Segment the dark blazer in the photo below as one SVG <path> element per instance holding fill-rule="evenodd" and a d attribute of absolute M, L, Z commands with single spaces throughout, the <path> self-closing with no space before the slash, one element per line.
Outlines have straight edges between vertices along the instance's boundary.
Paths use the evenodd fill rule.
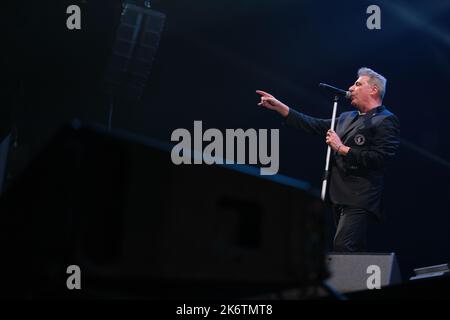
<path fill-rule="evenodd" d="M 383 220 L 384 211 L 382 201 L 383 177 L 388 160 L 394 156 L 399 145 L 399 122 L 397 117 L 383 106 L 379 106 L 364 115 L 359 115 L 357 111 L 342 113 L 336 120 L 335 130 L 342 142 L 351 149 L 345 157 L 333 151 L 330 163 L 330 173 L 328 185 L 328 200 L 334 204 L 347 205 L 365 209 L 375 214 Z M 331 119 L 322 119 L 314 118 L 291 109 L 286 119 L 286 123 L 291 126 L 302 129 L 307 132 L 325 137 L 331 125 Z"/>

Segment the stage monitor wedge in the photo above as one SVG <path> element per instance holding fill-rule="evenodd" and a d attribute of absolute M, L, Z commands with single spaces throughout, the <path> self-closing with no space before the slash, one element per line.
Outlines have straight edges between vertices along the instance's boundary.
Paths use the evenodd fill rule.
<path fill-rule="evenodd" d="M 356 291 L 372 289 L 372 285 L 376 285 L 377 281 L 373 277 L 380 276 L 379 280 L 380 288 L 386 286 L 400 283 L 401 279 L 399 267 L 394 253 L 341 253 L 337 252 L 328 254 L 327 261 L 331 275 L 327 282 L 335 289 L 342 293 L 346 293 Z"/>

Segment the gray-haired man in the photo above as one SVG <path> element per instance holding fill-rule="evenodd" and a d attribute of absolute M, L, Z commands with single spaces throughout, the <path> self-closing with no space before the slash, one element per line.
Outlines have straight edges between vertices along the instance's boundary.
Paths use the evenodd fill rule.
<path fill-rule="evenodd" d="M 264 91 L 256 90 L 261 99 L 259 105 L 278 112 L 285 118 L 288 125 L 301 129 L 307 132 L 324 136 L 326 143 L 334 150 L 330 165 L 330 172 L 328 196 L 332 206 L 337 230 L 334 239 L 334 251 L 345 252 L 367 251 L 366 240 L 367 227 L 370 220 L 383 220 L 382 192 L 384 172 L 387 160 L 394 156 L 399 145 L 399 122 L 396 116 L 382 105 L 386 86 L 386 80 L 383 76 L 368 68 L 360 68 L 358 72 L 358 78 L 349 89 L 351 93 L 351 103 L 358 111 L 343 112 L 336 120 L 336 131 L 330 130 L 331 120 L 314 118 L 294 110 Z"/>

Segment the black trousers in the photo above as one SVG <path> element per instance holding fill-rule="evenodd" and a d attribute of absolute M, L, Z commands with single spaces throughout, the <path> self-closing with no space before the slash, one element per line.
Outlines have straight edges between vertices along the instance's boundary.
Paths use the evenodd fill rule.
<path fill-rule="evenodd" d="M 348 206 L 338 205 L 333 205 L 332 208 L 336 231 L 333 244 L 333 251 L 338 252 L 363 252 L 367 251 L 367 232 L 369 221 L 373 219 L 373 214 L 363 209 Z"/>

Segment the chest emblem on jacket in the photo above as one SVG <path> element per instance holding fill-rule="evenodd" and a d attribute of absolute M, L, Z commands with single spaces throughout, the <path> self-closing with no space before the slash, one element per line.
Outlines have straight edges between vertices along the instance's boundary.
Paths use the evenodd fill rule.
<path fill-rule="evenodd" d="M 358 134 L 354 137 L 354 141 L 358 146 L 359 144 L 359 146 L 364 144 L 366 140 L 364 136 L 362 134 Z"/>

